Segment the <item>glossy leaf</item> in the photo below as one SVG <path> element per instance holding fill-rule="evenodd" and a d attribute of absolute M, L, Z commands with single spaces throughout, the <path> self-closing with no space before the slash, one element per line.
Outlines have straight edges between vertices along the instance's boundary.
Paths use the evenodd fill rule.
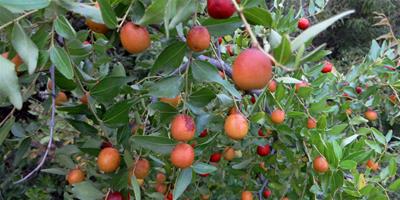
<path fill-rule="evenodd" d="M 33 74 L 34 73 L 37 66 L 38 59 L 39 55 L 39 52 L 37 46 L 31 41 L 30 37 L 26 34 L 24 30 L 19 23 L 15 23 L 14 26 L 12 33 L 12 37 L 11 41 L 14 47 L 18 54 L 21 58 L 27 65 L 29 74 Z"/>
<path fill-rule="evenodd" d="M 18 109 L 22 108 L 23 101 L 18 81 L 17 75 L 15 71 L 15 65 L 10 61 L 1 56 L 0 57 L 0 68 L 2 69 L 0 75 L 0 97 L 7 97 L 12 104 Z"/>
<path fill-rule="evenodd" d="M 73 79 L 74 75 L 73 67 L 70 59 L 69 56 L 66 51 L 62 48 L 57 46 L 54 46 L 50 48 L 50 59 L 52 63 L 56 66 L 56 68 L 62 75 L 68 79 Z"/>
<path fill-rule="evenodd" d="M 186 168 L 181 171 L 177 178 L 173 192 L 173 199 L 176 200 L 182 195 L 191 182 L 192 178 L 192 168 Z"/>

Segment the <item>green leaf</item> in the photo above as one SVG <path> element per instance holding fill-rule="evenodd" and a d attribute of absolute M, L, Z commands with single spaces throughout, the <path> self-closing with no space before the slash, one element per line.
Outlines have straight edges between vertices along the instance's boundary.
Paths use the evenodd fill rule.
<path fill-rule="evenodd" d="M 90 134 L 94 136 L 95 135 L 98 133 L 97 129 L 87 123 L 83 121 L 76 120 L 70 119 L 66 119 L 72 126 L 82 134 Z"/>
<path fill-rule="evenodd" d="M 22 108 L 23 101 L 18 81 L 18 78 L 15 70 L 15 66 L 12 62 L 5 58 L 1 56 L 0 57 L 0 67 L 1 71 L 0 76 L 0 97 L 8 97 L 9 101 L 18 109 Z"/>
<path fill-rule="evenodd" d="M 392 183 L 389 187 L 389 190 L 393 191 L 397 191 L 400 190 L 400 179 L 398 179 Z"/>
<path fill-rule="evenodd" d="M 331 182 L 330 180 L 331 185 L 331 189 L 334 191 L 339 188 L 343 186 L 344 180 L 344 175 L 342 171 L 338 171 L 336 172 L 332 172 L 331 177 Z"/>
<path fill-rule="evenodd" d="M 177 8 L 175 13 L 172 14 L 174 15 L 172 19 L 169 23 L 168 28 L 171 29 L 175 28 L 178 24 L 182 22 L 191 16 L 196 10 L 196 1 L 194 0 L 186 0 L 180 1 L 178 0 L 178 5 L 177 3 L 178 8 Z"/>
<path fill-rule="evenodd" d="M 312 62 L 316 62 L 319 61 L 326 56 L 332 53 L 330 52 L 332 51 L 322 49 L 325 48 L 326 44 L 323 44 L 314 49 L 306 55 L 301 59 L 300 63 Z"/>
<path fill-rule="evenodd" d="M 10 131 L 13 125 L 14 125 L 15 119 L 16 118 L 12 117 L 10 118 L 4 123 L 2 127 L 0 127 L 0 147 L 2 144 L 9 134 Z"/>
<path fill-rule="evenodd" d="M 163 21 L 164 14 L 165 10 L 165 6 L 167 2 L 167 0 L 154 0 L 152 4 L 147 8 L 144 15 L 138 23 L 138 24 L 143 25 L 153 24 L 157 24 Z"/>
<path fill-rule="evenodd" d="M 242 162 L 232 165 L 232 168 L 235 169 L 243 169 L 247 167 L 248 167 L 248 165 L 252 162 L 254 158 L 250 158 L 250 159 L 243 160 Z"/>
<path fill-rule="evenodd" d="M 28 70 L 29 74 L 33 74 L 35 71 L 37 65 L 39 54 L 38 48 L 37 47 L 31 40 L 24 30 L 19 24 L 20 23 L 15 23 L 13 28 L 11 41 L 14 47 L 18 54 L 24 62 L 28 66 Z"/>
<path fill-rule="evenodd" d="M 289 60 L 292 54 L 290 43 L 288 36 L 284 35 L 286 36 L 283 36 L 280 44 L 277 48 L 274 49 L 274 57 L 279 63 L 286 64 Z"/>
<path fill-rule="evenodd" d="M 176 143 L 175 141 L 170 139 L 166 137 L 156 136 L 134 136 L 133 138 L 133 142 L 138 145 L 144 148 L 158 153 L 165 154 L 169 154 L 172 150 L 175 147 Z"/>
<path fill-rule="evenodd" d="M 303 32 L 292 41 L 292 51 L 295 51 L 299 48 L 304 44 L 326 29 L 334 23 L 340 19 L 346 16 L 355 12 L 354 10 L 350 10 L 334 16 L 328 19 L 308 28 L 308 29 Z"/>
<path fill-rule="evenodd" d="M 279 82 L 287 84 L 294 84 L 301 83 L 303 82 L 299 80 L 291 77 L 280 77 L 275 80 L 278 82 Z"/>
<path fill-rule="evenodd" d="M 149 95 L 157 97 L 162 97 L 173 98 L 177 96 L 180 92 L 181 87 L 183 82 L 183 78 L 180 76 L 171 76 L 173 77 L 168 77 L 156 82 L 148 88 L 149 92 Z"/>
<path fill-rule="evenodd" d="M 100 9 L 96 8 L 97 7 L 86 5 L 88 4 L 81 3 L 77 3 L 67 0 L 57 0 L 59 1 L 55 1 L 61 6 L 68 10 L 79 14 L 85 17 L 90 19 L 95 22 L 98 23 L 104 24 L 104 22 L 101 15 Z"/>
<path fill-rule="evenodd" d="M 11 12 L 5 8 L 0 6 L 0 24 L 5 24 L 9 22 L 10 22 L 16 18 L 16 15 L 15 15 Z"/>
<path fill-rule="evenodd" d="M 247 8 L 243 10 L 245 17 L 251 25 L 261 25 L 268 28 L 269 27 L 271 26 L 272 22 L 272 17 L 269 11 L 258 7 L 254 7 L 250 8 Z"/>
<path fill-rule="evenodd" d="M 218 36 L 227 35 L 232 33 L 233 32 L 242 25 L 242 22 L 239 17 L 232 17 L 228 19 L 218 20 L 212 18 L 208 18 L 203 21 L 201 21 L 201 24 L 206 27 L 211 35 Z"/>
<path fill-rule="evenodd" d="M 50 0 L 28 0 L 30 1 L 24 0 L 0 0 L 0 4 L 1 6 L 6 8 L 12 12 L 16 13 L 20 13 L 27 10 L 39 9 L 44 8 L 48 6 L 50 2 Z"/>
<path fill-rule="evenodd" d="M 150 109 L 158 112 L 160 116 L 160 122 L 163 123 L 169 123 L 172 118 L 178 113 L 177 109 L 173 107 L 169 104 L 161 102 L 155 102 L 150 105 L 149 108 Z"/>
<path fill-rule="evenodd" d="M 397 166 L 397 162 L 396 158 L 391 158 L 389 162 L 389 166 L 388 167 L 389 171 L 389 175 L 391 176 L 395 176 L 397 172 L 398 167 Z"/>
<path fill-rule="evenodd" d="M 358 138 L 359 135 L 357 134 L 355 134 L 346 138 L 342 141 L 341 146 L 344 147 L 351 143 Z"/>
<path fill-rule="evenodd" d="M 134 192 L 135 200 L 141 200 L 141 192 L 139 184 L 135 176 L 131 176 L 131 181 L 132 187 Z"/>
<path fill-rule="evenodd" d="M 272 29 L 271 28 L 271 32 L 269 38 L 269 42 L 272 48 L 274 49 L 278 47 L 281 43 L 282 37 L 279 33 Z"/>
<path fill-rule="evenodd" d="M 46 169 L 42 169 L 39 171 L 43 172 L 53 174 L 64 176 L 67 175 L 67 171 L 65 169 L 61 168 L 50 168 Z"/>
<path fill-rule="evenodd" d="M 152 68 L 151 73 L 154 74 L 159 72 L 162 71 L 165 73 L 167 73 L 175 69 L 180 66 L 185 55 L 187 47 L 186 48 L 186 43 L 178 41 L 171 44 L 163 50 L 157 58 Z"/>
<path fill-rule="evenodd" d="M 186 168 L 181 171 L 176 181 L 175 186 L 173 193 L 173 199 L 176 200 L 182 195 L 191 182 L 192 178 L 192 168 Z"/>
<path fill-rule="evenodd" d="M 341 162 L 340 163 L 340 167 L 343 169 L 349 170 L 354 169 L 357 167 L 357 162 L 356 162 L 352 160 L 345 160 Z"/>
<path fill-rule="evenodd" d="M 214 66 L 209 63 L 204 61 L 199 61 L 197 60 L 193 62 L 192 67 L 192 74 L 194 78 L 195 79 L 200 82 L 206 82 L 210 83 L 211 82 L 218 83 L 223 86 L 226 90 L 234 96 L 239 99 L 241 98 L 241 94 L 236 90 L 234 86 L 227 81 L 221 78 L 221 77 L 218 73 L 218 71 Z"/>
<path fill-rule="evenodd" d="M 357 117 L 352 118 L 349 123 L 352 125 L 358 125 L 364 123 L 368 123 L 368 120 L 360 116 L 355 116 Z"/>
<path fill-rule="evenodd" d="M 115 104 L 107 110 L 103 117 L 103 122 L 107 125 L 111 127 L 117 127 L 122 126 L 128 123 L 129 121 L 129 111 L 132 105 L 132 103 L 128 100 L 124 101 L 122 101 Z"/>
<path fill-rule="evenodd" d="M 101 199 L 105 196 L 104 195 L 101 191 L 96 188 L 92 182 L 88 181 L 86 181 L 76 184 L 73 185 L 72 192 L 76 198 L 86 200 L 86 199 L 89 200 L 89 199 L 94 200 Z"/>
<path fill-rule="evenodd" d="M 189 103 L 197 107 L 203 107 L 209 104 L 216 96 L 213 91 L 208 88 L 201 88 L 201 89 L 194 92 L 190 94 L 189 99 Z"/>
<path fill-rule="evenodd" d="M 378 130 L 376 128 L 372 127 L 371 129 L 374 136 L 377 141 L 383 145 L 386 145 L 387 143 L 385 136 Z"/>
<path fill-rule="evenodd" d="M 336 125 L 328 130 L 328 132 L 331 136 L 332 135 L 342 134 L 344 130 L 348 127 L 348 124 L 338 124 L 340 125 Z"/>
<path fill-rule="evenodd" d="M 192 167 L 195 172 L 199 174 L 206 174 L 211 173 L 217 170 L 218 169 L 214 166 L 204 163 L 197 163 L 192 166 Z"/>
<path fill-rule="evenodd" d="M 380 153 L 378 154 L 382 153 L 382 149 L 376 142 L 369 140 L 365 140 L 365 143 L 372 149 L 377 153 Z"/>
<path fill-rule="evenodd" d="M 71 80 L 73 79 L 74 75 L 73 67 L 71 63 L 71 61 L 66 51 L 62 48 L 57 46 L 54 46 L 50 48 L 50 59 L 51 61 L 56 67 L 59 72 L 68 79 Z"/>
<path fill-rule="evenodd" d="M 109 0 L 97 0 L 97 1 L 99 4 L 102 18 L 105 24 L 108 28 L 112 29 L 116 28 L 118 24 L 116 15 L 115 14 L 109 2 Z"/>
<path fill-rule="evenodd" d="M 54 27 L 56 32 L 61 36 L 67 39 L 72 39 L 76 37 L 76 32 L 72 26 L 67 19 L 63 16 L 58 16 L 54 23 Z"/>
<path fill-rule="evenodd" d="M 342 158 L 343 154 L 342 149 L 339 144 L 335 141 L 333 141 L 332 144 L 335 155 L 338 161 L 339 160 Z"/>
<path fill-rule="evenodd" d="M 106 77 L 93 87 L 91 91 L 90 92 L 91 97 L 95 98 L 97 101 L 106 102 L 111 100 L 116 96 L 119 94 L 122 85 L 126 84 L 127 79 L 123 77 Z"/>

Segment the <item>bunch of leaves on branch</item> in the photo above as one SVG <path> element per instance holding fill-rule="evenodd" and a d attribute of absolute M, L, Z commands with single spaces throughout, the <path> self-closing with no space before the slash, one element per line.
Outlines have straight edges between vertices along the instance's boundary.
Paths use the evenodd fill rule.
<path fill-rule="evenodd" d="M 6 1 L 0 0 L 1 42 L 0 49 L 4 52 L 0 58 L 0 106 L 2 111 L 0 125 L 0 159 L 1 197 L 7 199 L 21 198 L 60 199 L 203 199 L 388 199 L 400 190 L 398 146 L 400 138 L 393 134 L 392 128 L 399 122 L 400 104 L 396 46 L 373 41 L 369 53 L 362 62 L 354 66 L 347 72 L 337 71 L 334 62 L 325 59 L 330 53 L 324 46 L 312 46 L 312 39 L 340 19 L 351 17 L 352 11 L 345 11 L 312 25 L 308 16 L 295 16 L 299 11 L 278 6 L 271 9 L 262 0 L 186 0 L 100 0 L 96 2 L 57 0 Z"/>

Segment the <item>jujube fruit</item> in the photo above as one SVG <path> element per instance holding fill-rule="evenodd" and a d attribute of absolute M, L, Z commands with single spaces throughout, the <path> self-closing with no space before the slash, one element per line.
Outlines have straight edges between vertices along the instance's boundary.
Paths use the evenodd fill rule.
<path fill-rule="evenodd" d="M 375 172 L 379 170 L 379 164 L 374 162 L 375 161 L 369 160 L 367 162 L 367 167 L 373 171 Z"/>
<path fill-rule="evenodd" d="M 266 156 L 270 154 L 270 145 L 267 144 L 263 146 L 258 146 L 257 149 L 257 154 L 260 156 Z"/>
<path fill-rule="evenodd" d="M 362 89 L 359 85 L 357 88 L 356 86 L 356 93 L 361 94 L 363 90 Z"/>
<path fill-rule="evenodd" d="M 231 147 L 226 147 L 224 150 L 223 155 L 224 159 L 228 161 L 230 161 L 234 159 L 235 157 L 235 150 Z"/>
<path fill-rule="evenodd" d="M 180 114 L 176 116 L 175 117 L 171 123 L 171 135 L 175 140 L 182 141 L 188 141 L 194 138 L 196 129 L 195 123 L 193 119 L 188 115 L 184 114 Z"/>
<path fill-rule="evenodd" d="M 85 94 L 80 98 L 80 102 L 85 105 L 89 104 L 88 103 L 88 99 L 90 95 L 89 92 L 85 92 Z"/>
<path fill-rule="evenodd" d="M 174 98 L 160 98 L 160 102 L 163 102 L 168 104 L 172 106 L 172 107 L 176 107 L 180 104 L 181 100 L 181 96 L 179 95 Z"/>
<path fill-rule="evenodd" d="M 270 189 L 265 189 L 263 192 L 263 197 L 265 198 L 269 198 L 270 197 L 272 193 Z"/>
<path fill-rule="evenodd" d="M 68 99 L 67 95 L 63 92 L 59 92 L 56 97 L 55 100 L 55 104 L 58 106 L 60 106 L 68 101 Z"/>
<path fill-rule="evenodd" d="M 300 18 L 298 21 L 298 28 L 302 30 L 306 30 L 310 25 L 310 23 L 308 19 L 306 18 Z"/>
<path fill-rule="evenodd" d="M 120 164 L 120 155 L 117 149 L 110 147 L 109 147 L 101 150 L 98 156 L 97 163 L 100 170 L 106 173 L 114 172 L 119 166 Z"/>
<path fill-rule="evenodd" d="M 159 183 L 164 183 L 166 181 L 166 177 L 165 174 L 164 174 L 160 172 L 158 172 L 156 176 L 156 182 Z"/>
<path fill-rule="evenodd" d="M 130 53 L 134 54 L 135 53 L 140 53 L 146 50 L 151 44 L 150 36 L 149 33 L 146 28 L 139 25 L 137 25 L 131 22 L 127 22 L 122 28 L 120 32 L 120 38 L 123 48 L 126 50 Z"/>
<path fill-rule="evenodd" d="M 272 93 L 274 93 L 276 91 L 277 85 L 276 81 L 275 80 L 271 80 L 268 85 L 268 90 Z"/>
<path fill-rule="evenodd" d="M 225 121 L 224 128 L 226 135 L 230 138 L 236 140 L 240 140 L 244 138 L 248 133 L 249 126 L 246 118 L 241 114 L 232 114 L 228 116 Z"/>
<path fill-rule="evenodd" d="M 188 33 L 187 38 L 187 44 L 191 50 L 196 52 L 200 52 L 209 48 L 211 40 L 211 37 L 206 27 L 202 26 L 193 26 Z"/>
<path fill-rule="evenodd" d="M 313 167 L 316 172 L 320 173 L 324 173 L 329 170 L 329 165 L 326 159 L 322 156 L 318 156 L 314 159 L 313 163 Z"/>
<path fill-rule="evenodd" d="M 170 158 L 171 161 L 174 166 L 180 168 L 186 168 L 191 166 L 194 160 L 195 156 L 194 149 L 189 144 L 181 143 L 179 144 L 177 144 L 171 153 Z"/>
<path fill-rule="evenodd" d="M 239 89 L 245 90 L 262 89 L 268 84 L 272 77 L 272 63 L 270 59 L 266 54 L 259 50 L 255 48 L 247 49 L 240 53 L 234 62 L 232 72 L 232 77 L 235 84 Z"/>
<path fill-rule="evenodd" d="M 202 138 L 207 136 L 208 135 L 208 131 L 209 130 L 205 129 L 200 133 L 199 137 Z"/>
<path fill-rule="evenodd" d="M 136 163 L 135 165 L 134 172 L 136 178 L 143 179 L 148 176 L 148 175 L 150 171 L 150 162 L 146 159 L 139 159 Z"/>
<path fill-rule="evenodd" d="M 253 200 L 253 194 L 249 191 L 243 191 L 241 195 L 241 200 Z"/>
<path fill-rule="evenodd" d="M 19 67 L 23 62 L 23 61 L 19 55 L 17 53 L 11 60 L 12 64 L 13 62 L 15 66 L 15 71 L 19 71 Z M 10 53 L 6 52 L 2 54 L 3 57 L 7 59 L 10 59 L 8 58 L 9 54 Z"/>
<path fill-rule="evenodd" d="M 271 114 L 271 121 L 275 124 L 280 124 L 284 122 L 285 118 L 285 112 L 279 109 L 274 110 Z"/>
<path fill-rule="evenodd" d="M 321 71 L 323 73 L 327 73 L 331 72 L 333 68 L 333 64 L 331 62 L 327 61 L 326 62 L 325 60 L 324 65 Z"/>
<path fill-rule="evenodd" d="M 108 32 L 109 31 L 108 27 L 104 24 L 95 22 L 94 21 L 90 19 L 86 19 L 86 24 L 89 28 L 91 30 L 94 32 L 98 33 L 102 33 L 104 34 Z M 100 8 L 99 4 L 96 1 L 95 6 L 96 8 Z"/>
<path fill-rule="evenodd" d="M 230 17 L 235 13 L 236 9 L 234 5 L 231 0 L 207 0 L 207 10 L 210 17 L 217 19 L 226 19 Z"/>
<path fill-rule="evenodd" d="M 219 162 L 220 161 L 222 156 L 221 153 L 213 153 L 210 157 L 210 162 Z"/>
<path fill-rule="evenodd" d="M 306 87 L 310 86 L 308 85 L 310 84 L 304 81 L 303 81 L 300 83 L 295 84 L 295 91 L 298 92 L 299 92 L 300 88 Z"/>
<path fill-rule="evenodd" d="M 78 169 L 74 169 L 68 172 L 67 176 L 67 180 L 70 185 L 82 182 L 85 178 L 85 174 L 81 169 L 77 168 Z"/>
<path fill-rule="evenodd" d="M 310 117 L 309 119 L 308 117 L 307 123 L 307 127 L 308 129 L 312 129 L 316 128 L 317 124 L 317 122 L 314 118 Z"/>
<path fill-rule="evenodd" d="M 121 193 L 119 192 L 110 192 L 108 195 L 106 200 L 123 200 L 123 197 Z"/>
<path fill-rule="evenodd" d="M 155 190 L 160 193 L 165 194 L 167 190 L 168 189 L 166 185 L 162 183 L 157 183 L 155 187 Z"/>
<path fill-rule="evenodd" d="M 370 121 L 374 121 L 378 119 L 378 115 L 377 115 L 376 111 L 369 109 L 364 113 L 366 119 L 368 119 Z"/>

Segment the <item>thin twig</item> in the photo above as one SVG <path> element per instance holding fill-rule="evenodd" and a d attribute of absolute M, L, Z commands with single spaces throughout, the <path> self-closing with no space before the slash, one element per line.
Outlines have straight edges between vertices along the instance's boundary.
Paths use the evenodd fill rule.
<path fill-rule="evenodd" d="M 33 10 L 31 11 L 30 11 L 14 19 L 13 20 L 6 23 L 1 26 L 0 25 L 0 30 L 1 30 L 10 25 L 30 15 L 38 11 L 39 10 Z"/>
<path fill-rule="evenodd" d="M 56 108 L 55 101 L 56 97 L 55 88 L 56 81 L 55 83 L 55 68 L 53 64 L 50 68 L 50 73 L 52 84 L 51 83 L 52 91 L 52 96 L 51 94 L 52 99 L 51 110 L 51 117 L 49 125 L 50 131 L 49 140 L 45 153 L 42 158 L 40 162 L 34 170 L 33 170 L 27 175 L 21 179 L 15 182 L 14 183 L 14 184 L 18 184 L 27 180 L 34 175 L 37 171 L 41 169 L 41 168 L 44 164 L 51 148 L 53 141 L 54 130 L 55 124 L 55 112 Z"/>
<path fill-rule="evenodd" d="M 263 199 L 262 194 L 265 189 L 266 188 L 268 184 L 268 180 L 262 175 L 260 175 L 260 179 L 263 183 L 263 184 L 259 191 L 258 192 L 259 200 L 262 200 Z"/>
<path fill-rule="evenodd" d="M 131 0 L 131 2 L 128 8 L 128 9 L 124 15 L 119 25 L 118 26 L 117 32 L 119 32 L 128 15 L 132 7 L 134 2 L 135 2 L 135 0 Z"/>

